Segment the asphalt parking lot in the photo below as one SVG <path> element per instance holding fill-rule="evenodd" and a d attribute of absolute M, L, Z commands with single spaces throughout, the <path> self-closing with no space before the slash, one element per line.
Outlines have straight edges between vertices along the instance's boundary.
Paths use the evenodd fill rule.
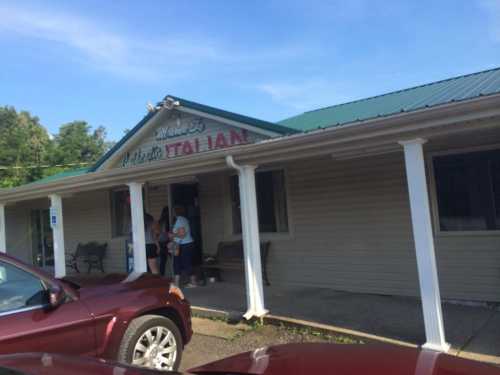
<path fill-rule="evenodd" d="M 326 335 L 308 330 L 304 330 L 266 325 L 253 324 L 249 325 L 240 323 L 235 325 L 222 321 L 200 318 L 193 318 L 193 324 L 194 334 L 190 343 L 185 349 L 182 360 L 180 370 L 184 370 L 213 361 L 227 357 L 231 355 L 256 349 L 265 346 L 290 343 L 313 342 L 346 343 L 358 343 L 350 338 L 342 336 L 334 336 Z"/>

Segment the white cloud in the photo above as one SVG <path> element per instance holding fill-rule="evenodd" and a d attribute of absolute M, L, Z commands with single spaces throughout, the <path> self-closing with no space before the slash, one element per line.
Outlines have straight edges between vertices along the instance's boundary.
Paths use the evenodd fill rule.
<path fill-rule="evenodd" d="M 491 37 L 495 43 L 500 43 L 500 0 L 480 0 L 479 3 L 481 7 L 486 11 L 488 17 L 489 29 Z"/>
<path fill-rule="evenodd" d="M 93 69 L 104 71 L 120 77 L 145 82 L 151 82 L 158 79 L 179 79 L 187 76 L 192 77 L 199 73 L 206 74 L 234 72 L 250 72 L 305 56 L 311 56 L 316 50 L 309 45 L 299 44 L 272 46 L 263 46 L 258 49 L 227 45 L 220 40 L 215 40 L 202 36 L 190 34 L 183 30 L 181 35 L 175 33 L 150 37 L 113 30 L 102 20 L 93 20 L 76 14 L 53 9 L 30 8 L 14 3 L 10 4 L 0 3 L 0 34 L 12 35 L 46 42 L 63 49 L 65 58 L 79 62 Z"/>
<path fill-rule="evenodd" d="M 190 38 L 171 35 L 153 40 L 139 38 L 125 34 L 108 30 L 100 24 L 91 21 L 82 17 L 67 13 L 20 7 L 16 5 L 0 4 L 0 33 L 6 33 L 28 38 L 33 38 L 57 44 L 68 48 L 79 54 L 80 60 L 94 68 L 107 71 L 120 76 L 142 80 L 150 80 L 165 74 L 170 67 L 175 70 L 177 75 L 191 61 L 215 61 L 222 56 L 212 42 L 201 38 Z"/>
<path fill-rule="evenodd" d="M 324 106 L 340 103 L 349 99 L 345 94 L 346 88 L 339 83 L 331 82 L 327 79 L 315 78 L 292 82 L 273 82 L 263 83 L 256 86 L 258 90 L 270 96 L 274 101 L 299 111 L 312 110 Z"/>

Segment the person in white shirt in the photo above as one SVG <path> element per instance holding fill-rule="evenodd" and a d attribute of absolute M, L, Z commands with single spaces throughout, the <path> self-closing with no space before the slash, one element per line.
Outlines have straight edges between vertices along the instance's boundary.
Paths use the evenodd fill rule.
<path fill-rule="evenodd" d="M 178 246 L 177 250 L 174 254 L 173 266 L 174 270 L 174 281 L 176 285 L 179 285 L 181 276 L 184 274 L 190 277 L 190 281 L 185 287 L 196 287 L 196 280 L 193 274 L 192 263 L 192 259 L 194 251 L 194 241 L 191 233 L 189 221 L 185 216 L 185 209 L 181 206 L 177 206 L 174 208 L 175 216 L 175 221 L 170 236 Z"/>

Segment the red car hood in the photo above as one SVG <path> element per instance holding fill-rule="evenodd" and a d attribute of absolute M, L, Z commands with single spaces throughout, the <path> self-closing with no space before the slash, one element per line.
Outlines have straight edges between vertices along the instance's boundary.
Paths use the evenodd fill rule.
<path fill-rule="evenodd" d="M 100 277 L 72 276 L 67 276 L 61 280 L 66 281 L 71 285 L 76 286 L 81 296 L 100 295 L 110 293 L 117 293 L 121 291 L 126 291 L 140 289 L 155 288 L 160 287 L 168 289 L 170 285 L 171 280 L 159 276 L 147 273 L 132 273 L 130 274 L 110 274 Z"/>
<path fill-rule="evenodd" d="M 500 369 L 481 363 L 458 358 L 432 351 L 385 345 L 346 345 L 324 344 L 289 344 L 259 349 L 231 357 L 199 367 L 187 371 L 197 374 L 242 374 L 265 375 L 312 375 L 316 374 L 355 375 L 478 375 L 500 375 Z"/>
<path fill-rule="evenodd" d="M 169 373 L 144 369 L 106 361 L 83 357 L 64 356 L 60 355 L 41 353 L 25 353 L 21 354 L 5 355 L 0 356 L 0 374 L 4 374 L 3 368 L 13 369 L 18 371 L 24 375 L 120 375 L 164 375 Z M 9 375 L 17 375 L 15 372 Z"/>

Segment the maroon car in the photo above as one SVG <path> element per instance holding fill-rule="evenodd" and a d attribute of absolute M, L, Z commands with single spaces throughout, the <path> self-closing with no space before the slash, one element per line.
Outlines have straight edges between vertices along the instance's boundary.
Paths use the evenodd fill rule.
<path fill-rule="evenodd" d="M 213 374 L 292 375 L 334 374 L 339 375 L 500 375 L 500 368 L 474 361 L 459 358 L 439 352 L 392 345 L 375 344 L 359 345 L 311 344 L 289 344 L 262 348 L 253 351 L 240 354 L 188 370 L 194 374 Z"/>
<path fill-rule="evenodd" d="M 432 351 L 385 345 L 345 345 L 323 344 L 288 344 L 263 348 L 231 357 L 196 368 L 187 371 L 191 374 L 202 375 L 236 375 L 323 375 L 327 374 L 344 375 L 500 375 L 500 369 L 492 366 Z M 159 375 L 161 372 L 109 362 L 99 362 L 95 359 L 70 357 L 50 354 L 17 354 L 15 355 L 0 356 L 0 374 L 3 370 L 10 375 Z M 14 369 L 17 373 L 7 372 Z"/>
<path fill-rule="evenodd" d="M 183 348 L 189 341 L 192 335 L 190 306 L 179 289 L 172 285 L 169 280 L 148 274 L 111 275 L 96 279 L 56 279 L 7 255 L 0 254 L 0 354 L 24 352 L 45 352 L 91 356 L 163 370 L 175 370 L 179 366 Z"/>

